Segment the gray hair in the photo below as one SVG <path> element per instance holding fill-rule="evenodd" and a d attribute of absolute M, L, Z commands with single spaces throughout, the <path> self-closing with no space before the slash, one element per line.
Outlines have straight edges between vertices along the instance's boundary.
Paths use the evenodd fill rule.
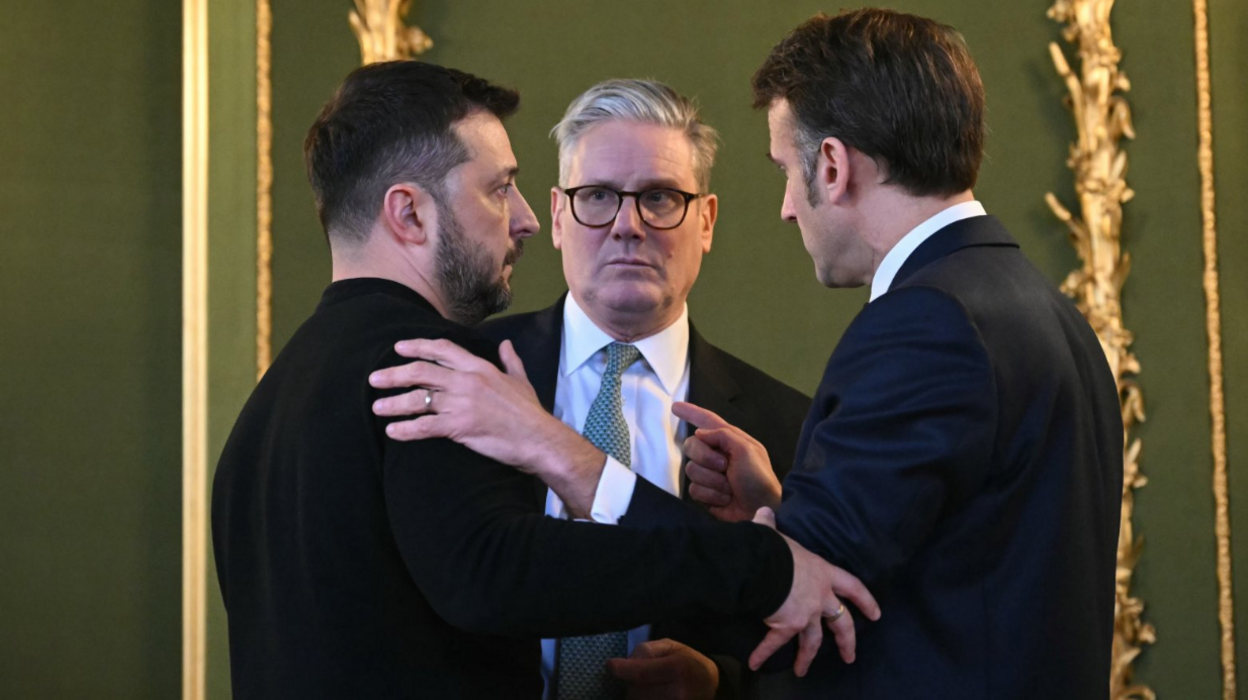
<path fill-rule="evenodd" d="M 692 147 L 694 158 L 694 173 L 700 191 L 705 192 L 709 186 L 711 169 L 718 145 L 717 131 L 699 120 L 697 105 L 691 99 L 681 95 L 665 84 L 653 80 L 613 79 L 595 85 L 573 100 L 562 119 L 551 131 L 559 146 L 560 184 L 565 186 L 572 153 L 580 137 L 593 126 L 609 121 L 618 120 L 676 128 L 685 133 Z"/>

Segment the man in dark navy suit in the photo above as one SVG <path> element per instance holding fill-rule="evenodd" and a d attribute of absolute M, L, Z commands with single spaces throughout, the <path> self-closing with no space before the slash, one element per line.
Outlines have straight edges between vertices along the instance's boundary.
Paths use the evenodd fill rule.
<path fill-rule="evenodd" d="M 1114 583 L 1122 475 L 1122 427 L 1114 382 L 1098 339 L 1083 316 L 1023 254 L 1009 232 L 972 197 L 984 140 L 984 96 L 978 73 L 960 34 L 931 20 L 884 10 L 862 10 L 807 20 L 774 48 L 753 80 L 756 107 L 768 109 L 772 159 L 787 179 L 781 217 L 798 225 L 820 281 L 828 287 L 871 286 L 871 300 L 848 327 L 830 359 L 799 442 L 795 466 L 782 485 L 768 481 L 767 454 L 707 413 L 689 409 L 704 428 L 689 445 L 694 494 L 726 517 L 743 518 L 761 506 L 775 507 L 780 530 L 857 575 L 874 591 L 886 613 L 880 623 L 860 629 L 859 663 L 847 666 L 825 653 L 805 679 L 776 676 L 777 697 L 821 698 L 1096 699 L 1107 697 L 1114 611 Z"/>

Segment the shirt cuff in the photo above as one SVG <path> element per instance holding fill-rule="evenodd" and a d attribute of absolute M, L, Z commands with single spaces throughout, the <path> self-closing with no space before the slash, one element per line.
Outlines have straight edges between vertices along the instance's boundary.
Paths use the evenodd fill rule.
<path fill-rule="evenodd" d="M 615 525 L 626 514 L 635 490 L 637 475 L 612 457 L 607 457 L 597 488 L 591 510 L 591 518 L 595 523 Z"/>

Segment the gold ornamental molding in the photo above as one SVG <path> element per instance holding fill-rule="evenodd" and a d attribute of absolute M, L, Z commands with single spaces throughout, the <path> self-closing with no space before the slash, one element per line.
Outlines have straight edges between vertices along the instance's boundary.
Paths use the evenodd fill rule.
<path fill-rule="evenodd" d="M 433 47 L 433 40 L 420 28 L 406 25 L 403 20 L 411 6 L 411 0 L 354 0 L 355 8 L 349 12 L 349 21 L 360 45 L 362 64 L 416 57 Z"/>
<path fill-rule="evenodd" d="M 272 162 L 271 49 L 272 15 L 269 0 L 256 0 L 256 122 L 257 174 L 256 212 L 257 220 L 256 249 L 256 377 L 258 382 L 271 363 L 272 345 L 272 200 L 273 166 Z"/>
<path fill-rule="evenodd" d="M 1234 700 L 1236 693 L 1234 629 L 1225 416 L 1223 388 L 1220 309 L 1212 138 L 1212 108 L 1209 52 L 1208 9 L 1206 0 L 1194 0 L 1198 123 L 1198 164 L 1201 182 L 1202 245 L 1204 257 L 1203 285 L 1206 299 L 1206 327 L 1209 351 L 1208 366 L 1210 387 L 1211 443 L 1213 462 L 1213 490 L 1215 505 L 1216 565 L 1219 596 L 1219 615 L 1224 700 Z"/>
<path fill-rule="evenodd" d="M 1127 154 L 1118 147 L 1122 137 L 1135 138 L 1129 105 L 1122 93 L 1131 89 L 1127 77 L 1118 68 L 1122 52 L 1114 45 L 1109 21 L 1114 0 L 1057 0 L 1046 15 L 1063 25 L 1062 38 L 1078 47 L 1079 71 L 1076 75 L 1056 41 L 1048 45 L 1054 65 L 1067 87 L 1066 105 L 1071 109 L 1077 129 L 1077 140 L 1071 146 L 1067 163 L 1074 173 L 1080 216 L 1075 216 L 1050 192 L 1044 198 L 1055 215 L 1066 225 L 1083 266 L 1069 274 L 1061 289 L 1073 298 L 1100 339 L 1118 388 L 1124 431 L 1124 477 L 1116 570 L 1115 613 L 1110 686 L 1111 700 L 1153 700 L 1156 694 L 1148 687 L 1133 682 L 1133 663 L 1144 645 L 1156 640 L 1154 627 L 1142 621 L 1143 601 L 1130 593 L 1132 574 L 1142 546 L 1134 536 L 1132 518 L 1134 490 L 1148 483 L 1139 466 L 1140 439 L 1131 437 L 1132 428 L 1145 418 L 1142 395 L 1136 379 L 1141 367 L 1129 348 L 1134 336 L 1124 327 L 1120 294 L 1130 269 L 1130 255 L 1121 248 L 1122 207 L 1135 193 L 1126 185 Z"/>
<path fill-rule="evenodd" d="M 205 691 L 207 583 L 207 374 L 208 146 L 208 0 L 183 0 L 183 91 L 182 206 L 183 213 L 182 356 L 182 481 L 182 586 L 182 696 L 184 700 L 202 700 Z"/>

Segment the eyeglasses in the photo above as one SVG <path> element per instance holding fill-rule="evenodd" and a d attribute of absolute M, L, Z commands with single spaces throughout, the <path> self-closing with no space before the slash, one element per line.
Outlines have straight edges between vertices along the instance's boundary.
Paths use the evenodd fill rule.
<path fill-rule="evenodd" d="M 625 196 L 633 196 L 640 219 L 648 226 L 657 230 L 673 229 L 681 225 L 686 217 L 690 201 L 706 195 L 692 193 L 670 188 L 652 188 L 637 192 L 621 191 L 598 184 L 561 189 L 569 198 L 574 219 L 580 224 L 590 227 L 600 227 L 609 225 L 617 218 Z"/>

